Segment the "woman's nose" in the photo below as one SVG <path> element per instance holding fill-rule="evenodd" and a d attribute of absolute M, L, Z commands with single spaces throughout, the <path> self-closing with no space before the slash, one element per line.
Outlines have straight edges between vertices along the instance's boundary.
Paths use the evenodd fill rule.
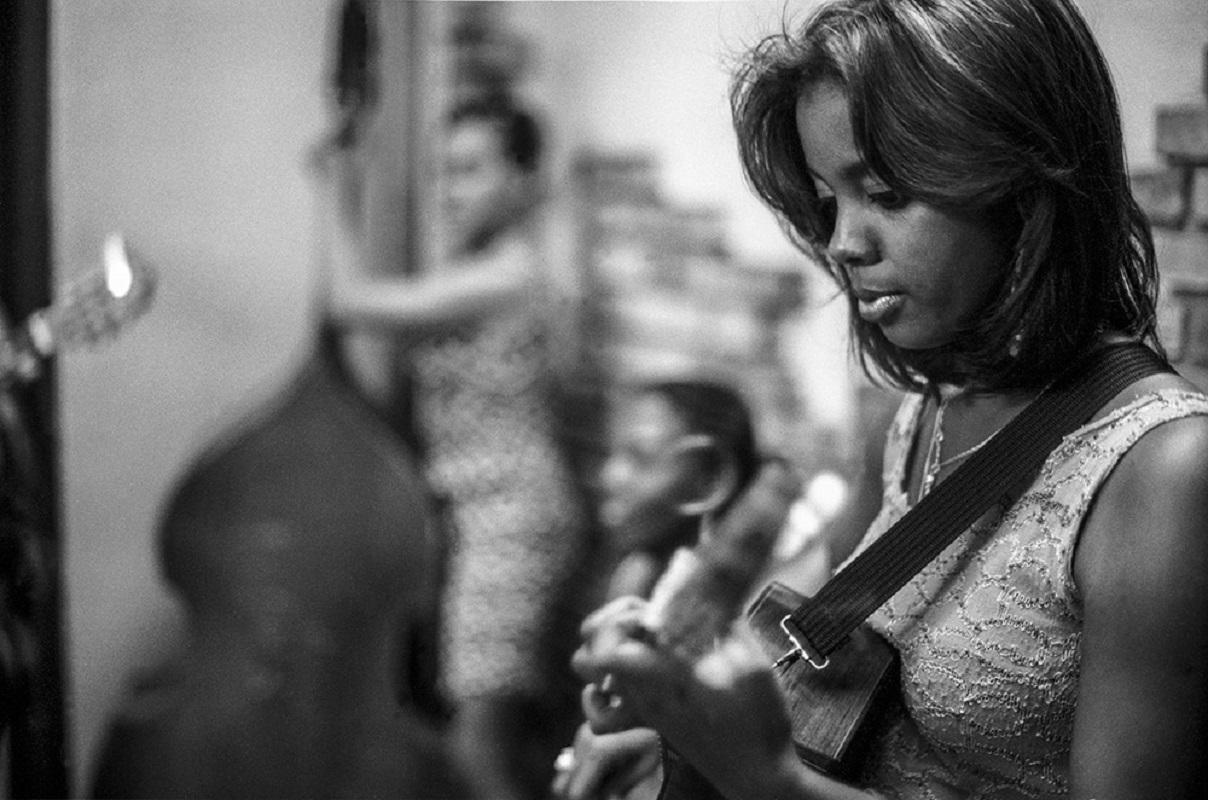
<path fill-rule="evenodd" d="M 835 226 L 828 244 L 827 253 L 837 265 L 845 267 L 856 267 L 876 263 L 875 247 L 864 220 L 857 211 L 845 211 L 841 209 L 836 217 Z"/>

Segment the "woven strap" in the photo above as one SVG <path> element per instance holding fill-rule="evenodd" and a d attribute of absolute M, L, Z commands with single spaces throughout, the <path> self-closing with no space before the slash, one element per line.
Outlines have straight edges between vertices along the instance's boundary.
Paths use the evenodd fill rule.
<path fill-rule="evenodd" d="M 1173 370 L 1147 347 L 1134 343 L 1101 347 L 1083 364 L 1063 375 L 878 539 L 793 612 L 792 621 L 819 656 L 827 656 L 843 645 L 850 633 L 997 502 L 1016 497 L 1067 433 L 1076 429 L 1127 386 L 1144 377 Z"/>

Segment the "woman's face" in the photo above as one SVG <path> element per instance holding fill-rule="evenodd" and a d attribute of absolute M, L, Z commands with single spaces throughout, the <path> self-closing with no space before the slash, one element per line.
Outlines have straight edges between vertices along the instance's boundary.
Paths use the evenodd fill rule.
<path fill-rule="evenodd" d="M 683 422 L 666 398 L 657 393 L 642 393 L 618 402 L 611 415 L 611 437 L 609 453 L 601 472 L 602 501 L 600 507 L 601 519 L 617 547 L 624 551 L 662 545 L 679 535 L 690 521 L 678 510 L 692 483 L 692 468 L 699 461 L 688 457 L 681 447 L 687 433 Z"/>
<path fill-rule="evenodd" d="M 515 213 L 523 179 L 523 171 L 504 154 L 499 127 L 488 120 L 468 119 L 452 125 L 444 148 L 442 215 L 446 236 L 453 252 L 463 250 L 474 242 L 482 242 L 504 227 Z"/>
<path fill-rule="evenodd" d="M 840 83 L 825 81 L 810 86 L 798 99 L 796 115 L 799 138 L 823 209 L 835 216 L 827 252 L 847 277 L 862 320 L 878 326 L 890 342 L 903 349 L 925 349 L 947 344 L 974 325 L 1003 279 L 1010 254 L 1008 232 L 993 224 L 988 213 L 943 209 L 897 194 L 867 168 L 854 142 L 847 98 Z"/>

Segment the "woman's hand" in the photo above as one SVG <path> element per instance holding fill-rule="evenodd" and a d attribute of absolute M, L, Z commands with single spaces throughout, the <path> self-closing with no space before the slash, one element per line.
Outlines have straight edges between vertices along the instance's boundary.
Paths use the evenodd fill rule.
<path fill-rule="evenodd" d="M 553 795 L 561 800 L 606 800 L 610 798 L 624 798 L 628 800 L 643 800 L 656 798 L 661 783 L 659 735 L 647 728 L 636 728 L 600 735 L 594 733 L 586 721 L 577 731 L 573 747 L 563 751 L 551 789 Z"/>
<path fill-rule="evenodd" d="M 623 596 L 611 601 L 588 617 L 582 627 L 581 634 L 587 647 L 594 650 L 608 650 L 627 636 L 646 636 L 641 620 L 648 603 L 637 596 Z M 626 704 L 617 690 L 614 676 L 604 673 L 588 679 L 581 696 L 581 707 L 590 729 L 596 734 L 605 734 L 641 726 L 632 705 Z"/>
<path fill-rule="evenodd" d="M 615 681 L 609 674 L 599 682 L 588 683 L 584 688 L 581 697 L 581 706 L 588 725 L 595 734 L 602 734 L 615 732 L 641 726 L 641 722 L 631 706 L 625 704 L 622 697 L 616 692 Z"/>
<path fill-rule="evenodd" d="M 750 644 L 733 637 L 692 664 L 657 644 L 657 633 L 643 626 L 644 602 L 636 598 L 620 598 L 591 615 L 583 625 L 584 643 L 574 656 L 574 667 L 585 680 L 597 682 L 609 674 L 622 705 L 634 715 L 634 720 L 660 732 L 674 749 L 727 796 L 757 796 L 762 782 L 770 776 L 782 776 L 787 754 L 793 762 L 789 723 L 782 694 L 764 657 Z"/>

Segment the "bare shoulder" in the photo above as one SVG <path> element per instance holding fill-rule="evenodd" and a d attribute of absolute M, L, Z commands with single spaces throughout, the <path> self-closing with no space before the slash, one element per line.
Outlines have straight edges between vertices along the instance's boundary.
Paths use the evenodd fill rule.
<path fill-rule="evenodd" d="M 1109 587 L 1114 596 L 1134 586 L 1139 591 L 1152 590 L 1158 580 L 1173 580 L 1192 568 L 1201 569 L 1208 560 L 1208 415 L 1196 414 L 1165 422 L 1148 431 L 1127 451 L 1100 489 L 1084 525 L 1075 560 L 1076 579 L 1088 599 L 1099 588 Z M 1198 391 L 1193 385 L 1177 376 L 1165 375 L 1146 379 L 1123 393 L 1110 405 L 1121 406 L 1141 395 L 1166 389 Z M 1194 582 L 1208 586 L 1203 576 Z"/>
<path fill-rule="evenodd" d="M 1075 579 L 1082 597 L 1079 685 L 1072 754 L 1071 796 L 1109 797 L 1199 797 L 1206 777 L 1199 747 L 1208 733 L 1208 541 L 1208 415 L 1190 415 L 1159 424 L 1141 436 L 1122 457 L 1099 490 L 1084 522 L 1074 558 Z M 1164 389 L 1195 389 L 1174 376 L 1158 376 L 1124 393 L 1132 397 Z"/>

